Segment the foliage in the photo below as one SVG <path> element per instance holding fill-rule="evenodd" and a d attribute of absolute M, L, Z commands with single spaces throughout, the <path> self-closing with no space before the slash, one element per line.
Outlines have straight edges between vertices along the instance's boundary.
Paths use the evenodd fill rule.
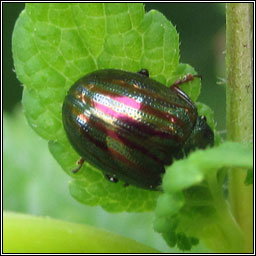
<path fill-rule="evenodd" d="M 219 146 L 220 140 L 215 131 L 215 148 L 193 153 L 188 159 L 176 161 L 171 167 L 167 167 L 163 180 L 163 193 L 143 190 L 132 186 L 124 187 L 122 183 L 114 184 L 107 182 L 101 173 L 89 164 L 85 164 L 80 172 L 74 175 L 69 171 L 75 168 L 75 163 L 79 158 L 68 142 L 63 129 L 61 118 L 61 111 L 62 103 L 68 89 L 78 79 L 91 71 L 103 68 L 114 68 L 127 70 L 135 72 L 143 68 L 148 68 L 151 77 L 167 85 L 189 73 L 196 73 L 192 67 L 186 64 L 179 63 L 179 38 L 176 29 L 162 14 L 155 10 L 145 13 L 142 4 L 95 4 L 71 3 L 59 4 L 45 3 L 43 4 L 28 4 L 17 21 L 13 36 L 13 54 L 16 72 L 19 79 L 24 85 L 23 102 L 26 117 L 30 125 L 40 136 L 49 141 L 49 148 L 52 154 L 62 167 L 73 179 L 70 184 L 70 192 L 80 202 L 91 205 L 100 205 L 105 209 L 112 212 L 125 211 L 144 211 L 153 210 L 157 203 L 155 225 L 156 230 L 161 232 L 170 246 L 177 245 L 180 249 L 187 250 L 201 239 L 215 250 L 232 251 L 240 250 L 241 234 L 228 209 L 222 190 L 225 173 L 222 169 L 234 166 L 252 168 L 252 148 L 248 145 L 226 143 Z M 199 78 L 181 87 L 195 102 L 199 96 L 201 84 Z M 215 130 L 212 112 L 209 108 L 197 102 L 199 113 L 205 114 L 211 127 Z M 222 237 L 228 235 L 229 241 Z M 232 244 L 230 249 L 228 243 Z"/>

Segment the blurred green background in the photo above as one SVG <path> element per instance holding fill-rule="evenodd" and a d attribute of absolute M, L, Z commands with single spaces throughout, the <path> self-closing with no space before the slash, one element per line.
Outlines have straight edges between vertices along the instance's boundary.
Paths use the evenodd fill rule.
<path fill-rule="evenodd" d="M 110 214 L 104 211 L 99 207 L 91 207 L 82 205 L 77 202 L 69 195 L 68 186 L 69 178 L 61 169 L 49 153 L 46 141 L 42 140 L 27 124 L 23 115 L 21 106 L 22 86 L 16 77 L 13 64 L 11 48 L 12 31 L 19 14 L 24 8 L 24 3 L 3 3 L 3 108 L 4 112 L 3 129 L 3 144 L 4 152 L 3 156 L 4 186 L 3 206 L 5 210 L 27 213 L 43 216 L 49 216 L 75 222 L 90 224 L 116 232 L 158 249 L 164 252 L 170 252 L 169 248 L 158 234 L 153 231 L 152 227 L 153 213 L 134 213 Z M 199 100 L 209 105 L 214 111 L 218 130 L 225 130 L 225 85 L 220 83 L 225 76 L 225 4 L 216 3 L 146 3 L 145 10 L 156 9 L 163 13 L 176 27 L 179 34 L 181 44 L 180 48 L 181 62 L 191 64 L 203 78 L 202 83 L 202 91 Z M 198 252 L 204 250 L 201 244 L 194 251 Z"/>

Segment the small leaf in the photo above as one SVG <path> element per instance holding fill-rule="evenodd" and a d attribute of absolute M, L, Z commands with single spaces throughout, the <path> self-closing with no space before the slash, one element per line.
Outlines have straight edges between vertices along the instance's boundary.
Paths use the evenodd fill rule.
<path fill-rule="evenodd" d="M 162 186 L 164 193 L 159 196 L 156 209 L 155 229 L 163 235 L 169 245 L 176 245 L 183 250 L 189 250 L 193 244 L 192 241 L 203 240 L 210 248 L 224 252 L 237 252 L 242 250 L 242 233 L 233 218 L 226 202 L 223 187 L 223 180 L 218 178 L 218 171 L 223 172 L 223 167 L 227 168 L 236 167 L 248 169 L 253 168 L 253 149 L 252 144 L 246 144 L 231 142 L 226 142 L 216 147 L 197 151 L 190 154 L 188 158 L 174 162 L 172 166 L 168 167 L 164 176 Z M 214 244 L 219 244 L 215 248 Z"/>

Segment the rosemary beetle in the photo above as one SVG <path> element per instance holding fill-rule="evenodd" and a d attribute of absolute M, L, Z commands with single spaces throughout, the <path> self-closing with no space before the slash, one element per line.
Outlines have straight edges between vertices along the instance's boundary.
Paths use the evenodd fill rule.
<path fill-rule="evenodd" d="M 204 116 L 198 116 L 197 108 L 191 100 L 178 86 L 182 83 L 193 80 L 195 76 L 189 75 L 183 79 L 177 81 L 169 88 L 149 77 L 149 73 L 145 68 L 136 73 L 111 69 L 95 71 L 86 75 L 73 84 L 68 92 L 63 103 L 62 114 L 63 124 L 68 138 L 72 146 L 81 157 L 78 168 L 74 171 L 78 171 L 85 161 L 102 171 L 105 176 L 112 182 L 123 181 L 128 184 L 147 189 L 157 190 L 161 182 L 161 177 L 165 170 L 164 166 L 172 164 L 173 160 L 182 158 L 197 148 L 203 149 L 213 145 L 214 135 Z"/>

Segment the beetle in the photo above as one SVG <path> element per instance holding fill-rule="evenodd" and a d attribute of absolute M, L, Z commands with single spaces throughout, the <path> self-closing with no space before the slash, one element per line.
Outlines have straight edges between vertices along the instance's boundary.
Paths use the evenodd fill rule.
<path fill-rule="evenodd" d="M 170 88 L 150 78 L 147 70 L 143 69 L 136 73 L 112 69 L 98 70 L 86 75 L 73 84 L 65 97 L 62 109 L 62 115 L 63 125 L 68 139 L 75 150 L 81 157 L 78 168 L 73 171 L 77 172 L 85 161 L 102 171 L 110 181 L 116 182 L 120 179 L 124 182 L 144 189 L 157 190 L 161 182 L 161 176 L 165 171 L 164 166 L 172 164 L 174 159 L 181 159 L 197 148 L 203 149 L 213 145 L 214 135 L 204 116 L 198 116 L 197 108 L 191 100 L 178 86 L 182 83 L 193 80 L 195 76 L 189 74 L 184 79 L 176 81 Z"/>

